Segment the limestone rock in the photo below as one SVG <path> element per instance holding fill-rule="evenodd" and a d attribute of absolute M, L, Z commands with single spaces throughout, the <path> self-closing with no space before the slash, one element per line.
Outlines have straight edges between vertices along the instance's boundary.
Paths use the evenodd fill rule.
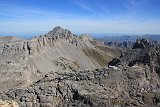
<path fill-rule="evenodd" d="M 18 103 L 14 101 L 4 100 L 0 100 L 0 107 L 19 107 Z"/>

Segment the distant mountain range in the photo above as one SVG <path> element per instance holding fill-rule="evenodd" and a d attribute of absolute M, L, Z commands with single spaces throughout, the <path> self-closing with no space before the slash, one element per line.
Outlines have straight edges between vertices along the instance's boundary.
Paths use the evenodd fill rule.
<path fill-rule="evenodd" d="M 160 42 L 160 35 L 148 34 L 144 35 L 140 35 L 142 36 L 134 35 L 130 35 L 116 36 L 107 36 L 100 38 L 95 38 L 101 40 L 102 40 L 106 42 L 112 41 L 113 42 L 134 42 L 136 39 L 141 38 L 146 38 L 150 40 L 154 40 L 158 42 Z"/>

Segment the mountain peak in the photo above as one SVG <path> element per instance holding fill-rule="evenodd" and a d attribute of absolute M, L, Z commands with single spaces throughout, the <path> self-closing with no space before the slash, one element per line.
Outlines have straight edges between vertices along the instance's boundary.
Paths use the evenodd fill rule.
<path fill-rule="evenodd" d="M 84 41 L 93 41 L 92 37 L 88 34 L 86 33 L 87 34 L 82 34 L 79 38 L 83 40 Z"/>
<path fill-rule="evenodd" d="M 64 29 L 59 26 L 56 27 L 47 34 L 50 34 L 60 33 L 64 32 Z"/>
<path fill-rule="evenodd" d="M 59 30 L 64 29 L 62 27 L 58 26 L 57 26 L 52 30 Z"/>

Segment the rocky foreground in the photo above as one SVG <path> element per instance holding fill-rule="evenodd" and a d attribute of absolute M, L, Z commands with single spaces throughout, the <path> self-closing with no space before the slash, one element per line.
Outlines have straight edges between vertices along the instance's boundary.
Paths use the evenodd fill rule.
<path fill-rule="evenodd" d="M 0 99 L 5 100 L 9 100 L 16 101 L 20 107 L 114 107 L 112 106 L 121 107 L 156 107 L 160 106 L 160 85 L 159 78 L 155 77 L 158 76 L 153 72 L 151 70 L 148 66 L 141 67 L 137 66 L 127 67 L 117 66 L 119 67 L 112 67 L 100 69 L 80 71 L 77 71 L 73 73 L 54 73 L 52 72 L 48 74 L 43 78 L 26 88 L 18 88 L 7 90 L 0 94 Z"/>

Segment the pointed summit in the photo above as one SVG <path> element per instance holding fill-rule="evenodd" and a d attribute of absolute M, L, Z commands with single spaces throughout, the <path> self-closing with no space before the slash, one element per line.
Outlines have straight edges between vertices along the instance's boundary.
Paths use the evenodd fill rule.
<path fill-rule="evenodd" d="M 47 34 L 52 34 L 59 33 L 57 34 L 64 32 L 64 29 L 59 26 L 56 27 L 51 31 Z"/>
<path fill-rule="evenodd" d="M 53 29 L 64 29 L 62 27 L 58 26 L 57 26 Z"/>
<path fill-rule="evenodd" d="M 46 35 L 53 37 L 53 36 L 57 38 L 63 38 L 67 39 L 72 38 L 74 37 L 74 33 L 73 35 L 72 32 L 67 29 L 64 29 L 59 26 L 56 27 L 48 33 Z"/>
<path fill-rule="evenodd" d="M 62 27 L 58 26 L 53 29 L 55 31 L 60 30 L 64 30 Z"/>

